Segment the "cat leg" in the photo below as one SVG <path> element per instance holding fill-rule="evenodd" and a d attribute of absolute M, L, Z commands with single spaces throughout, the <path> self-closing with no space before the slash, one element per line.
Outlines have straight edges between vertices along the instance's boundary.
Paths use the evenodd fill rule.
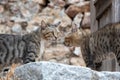
<path fill-rule="evenodd" d="M 87 66 L 92 69 L 95 70 L 95 66 L 94 59 L 94 55 L 89 54 L 88 57 L 88 61 Z"/>
<path fill-rule="evenodd" d="M 102 62 L 98 62 L 100 63 L 95 63 L 95 70 L 100 71 L 101 71 Z"/>
<path fill-rule="evenodd" d="M 28 53 L 25 57 L 24 59 L 23 57 L 23 63 L 25 64 L 31 62 L 35 62 L 36 60 L 35 61 L 36 57 L 35 53 Z"/>

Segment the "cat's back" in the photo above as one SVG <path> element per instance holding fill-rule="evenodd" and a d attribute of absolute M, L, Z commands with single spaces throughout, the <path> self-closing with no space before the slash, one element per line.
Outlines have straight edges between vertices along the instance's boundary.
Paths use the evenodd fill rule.
<path fill-rule="evenodd" d="M 22 39 L 22 35 L 18 35 L 10 34 L 0 34 L 0 40 L 2 40 L 3 38 L 3 40 L 7 39 L 8 40 L 13 38 L 18 39 Z"/>
<path fill-rule="evenodd" d="M 119 31 L 120 31 L 120 22 L 118 23 L 114 23 L 108 24 L 103 27 L 99 29 L 95 32 L 92 33 L 93 36 L 93 34 L 98 35 L 104 33 L 102 34 L 106 34 L 109 33 L 107 34 L 113 33 L 114 35 L 114 32 Z"/>
<path fill-rule="evenodd" d="M 8 47 L 13 46 L 21 42 L 22 40 L 22 35 L 18 35 L 8 34 L 0 34 L 0 43 L 3 44 Z"/>

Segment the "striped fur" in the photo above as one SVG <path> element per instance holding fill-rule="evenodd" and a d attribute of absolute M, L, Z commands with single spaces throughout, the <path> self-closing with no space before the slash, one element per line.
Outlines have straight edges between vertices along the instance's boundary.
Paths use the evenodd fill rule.
<path fill-rule="evenodd" d="M 120 23 L 114 23 L 116 24 L 111 24 L 107 25 L 104 27 L 95 32 L 92 33 L 92 34 L 85 36 L 80 33 L 82 32 L 78 32 L 78 31 L 68 35 L 65 39 L 64 45 L 65 44 L 67 46 L 81 46 L 82 54 L 87 66 L 92 68 L 94 69 L 97 67 L 95 66 L 101 65 L 101 62 L 109 57 L 109 56 L 112 51 L 115 55 L 120 66 Z"/>
<path fill-rule="evenodd" d="M 34 62 L 38 57 L 40 53 L 39 54 L 40 50 L 40 43 L 41 39 L 44 39 L 48 41 L 54 41 L 56 38 L 55 32 L 56 26 L 49 26 L 43 21 L 42 20 L 41 25 L 37 30 L 27 34 L 23 35 L 19 35 L 5 34 L 0 34 L 0 65 L 1 69 L 2 67 L 11 65 L 12 63 L 19 62 L 25 63 Z"/>

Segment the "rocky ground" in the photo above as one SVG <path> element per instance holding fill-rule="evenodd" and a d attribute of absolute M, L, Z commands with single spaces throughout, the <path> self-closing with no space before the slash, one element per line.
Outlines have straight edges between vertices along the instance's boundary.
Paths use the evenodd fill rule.
<path fill-rule="evenodd" d="M 50 62 L 46 62 L 42 61 L 44 62 L 39 62 L 31 63 L 24 65 L 21 66 L 16 68 L 14 74 L 15 75 L 8 75 L 8 77 L 11 76 L 12 78 L 12 80 L 120 80 L 120 73 L 118 72 L 109 72 L 105 71 L 99 72 L 92 70 L 88 68 L 83 67 L 73 66 L 57 63 Z M 7 80 L 11 80 L 9 79 L 11 78 L 7 79 Z"/>

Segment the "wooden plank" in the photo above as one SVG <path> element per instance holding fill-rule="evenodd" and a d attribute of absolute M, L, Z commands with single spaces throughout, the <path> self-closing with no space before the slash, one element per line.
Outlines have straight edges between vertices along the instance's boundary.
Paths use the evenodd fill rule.
<path fill-rule="evenodd" d="M 94 4 L 94 0 L 90 0 L 90 10 L 91 14 L 90 18 L 91 24 L 90 23 L 91 32 L 94 32 L 98 30 L 98 23 L 96 19 L 96 14 L 95 16 L 96 12 Z"/>
<path fill-rule="evenodd" d="M 113 23 L 120 22 L 120 0 L 112 0 L 112 15 L 113 13 L 112 17 L 112 21 Z"/>
<path fill-rule="evenodd" d="M 98 1 L 94 4 L 96 8 L 96 13 L 97 11 L 96 16 L 97 19 L 101 17 L 100 16 L 104 13 L 105 9 L 106 11 L 108 7 L 112 4 L 112 0 L 96 0 Z"/>
<path fill-rule="evenodd" d="M 120 0 L 112 0 L 112 21 L 113 23 L 120 22 Z M 115 66 L 116 71 L 120 71 L 120 68 L 117 62 L 117 59 L 116 61 L 116 68 Z M 114 61 L 114 63 L 115 63 L 115 62 Z M 114 67 L 114 64 L 113 65 Z"/>
<path fill-rule="evenodd" d="M 101 17 L 102 18 L 97 19 L 99 20 L 99 28 L 103 27 L 107 24 L 112 23 L 112 6 L 110 6 L 104 13 Z"/>

